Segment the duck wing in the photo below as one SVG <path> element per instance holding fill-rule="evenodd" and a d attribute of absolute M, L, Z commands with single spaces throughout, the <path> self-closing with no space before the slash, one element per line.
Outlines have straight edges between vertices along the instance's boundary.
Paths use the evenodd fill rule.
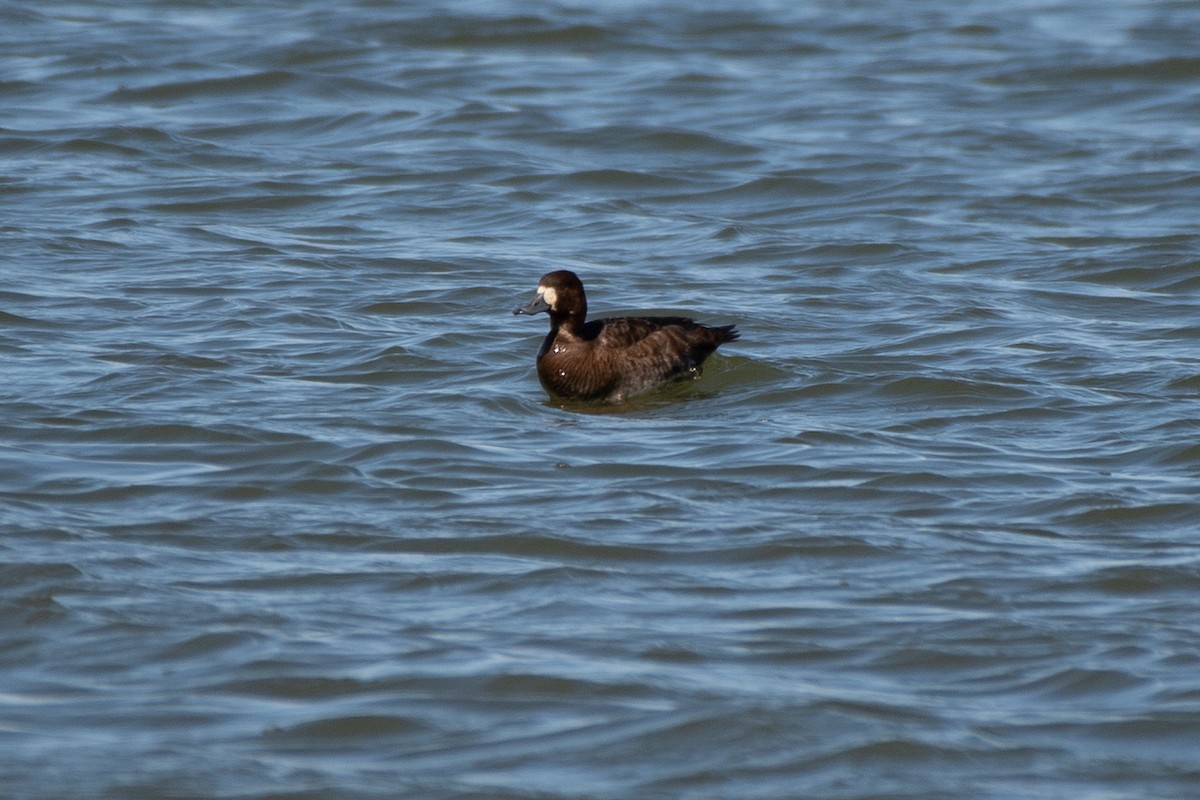
<path fill-rule="evenodd" d="M 720 344 L 735 340 L 738 335 L 734 326 L 708 327 L 682 317 L 647 317 L 643 318 L 616 318 L 598 321 L 604 323 L 596 338 L 596 351 L 600 359 L 614 365 L 613 369 L 624 376 L 623 383 L 638 391 L 649 386 L 696 371 Z"/>
<path fill-rule="evenodd" d="M 584 338 L 595 340 L 597 346 L 604 348 L 623 349 L 635 346 L 669 328 L 676 328 L 681 333 L 693 329 L 702 327 L 689 318 L 681 317 L 616 317 L 591 321 L 584 328 Z"/>

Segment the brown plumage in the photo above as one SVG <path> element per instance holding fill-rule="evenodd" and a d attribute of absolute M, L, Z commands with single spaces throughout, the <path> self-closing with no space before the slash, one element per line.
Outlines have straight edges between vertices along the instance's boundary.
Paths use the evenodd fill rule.
<path fill-rule="evenodd" d="M 586 322 L 587 302 L 582 282 L 572 271 L 560 270 L 544 275 L 540 280 L 535 298 L 527 305 L 514 310 L 514 314 L 535 314 L 544 311 L 550 314 L 551 328 L 537 355 L 538 376 L 545 390 L 553 397 L 568 399 L 620 401 L 673 380 L 699 376 L 703 362 L 722 344 L 736 340 L 739 335 L 733 325 L 708 327 L 683 317 L 625 317 L 601 319 Z"/>

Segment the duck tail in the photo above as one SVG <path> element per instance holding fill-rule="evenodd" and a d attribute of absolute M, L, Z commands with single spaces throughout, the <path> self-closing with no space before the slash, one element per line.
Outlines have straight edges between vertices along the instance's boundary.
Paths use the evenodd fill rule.
<path fill-rule="evenodd" d="M 715 344 L 722 344 L 735 341 L 740 338 L 740 334 L 735 325 L 722 326 L 714 327 L 710 329 L 713 333 L 713 340 Z"/>

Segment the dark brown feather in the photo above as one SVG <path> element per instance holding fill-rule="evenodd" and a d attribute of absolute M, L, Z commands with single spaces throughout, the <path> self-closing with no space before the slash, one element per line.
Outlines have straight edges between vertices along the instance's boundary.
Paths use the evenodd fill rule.
<path fill-rule="evenodd" d="M 539 284 L 538 300 L 514 313 L 534 313 L 529 309 L 549 311 L 551 319 L 551 329 L 538 353 L 537 364 L 539 379 L 549 394 L 556 397 L 588 400 L 601 399 L 616 402 L 673 380 L 697 376 L 704 361 L 722 344 L 737 340 L 738 334 L 733 325 L 713 327 L 705 326 L 685 317 L 618 317 L 585 322 L 587 303 L 582 283 L 575 274 L 565 270 L 546 274 Z"/>

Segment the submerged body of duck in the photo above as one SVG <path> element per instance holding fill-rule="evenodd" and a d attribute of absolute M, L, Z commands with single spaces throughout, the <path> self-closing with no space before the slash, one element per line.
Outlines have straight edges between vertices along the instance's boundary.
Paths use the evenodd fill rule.
<path fill-rule="evenodd" d="M 537 372 L 542 385 L 551 396 L 564 399 L 621 401 L 671 381 L 698 376 L 704 361 L 722 344 L 736 340 L 739 334 L 733 325 L 709 327 L 683 317 L 620 317 L 586 321 L 587 303 L 582 282 L 572 271 L 561 270 L 545 274 L 540 280 L 534 301 L 514 310 L 514 314 L 549 313 L 551 328 L 537 355 Z"/>

